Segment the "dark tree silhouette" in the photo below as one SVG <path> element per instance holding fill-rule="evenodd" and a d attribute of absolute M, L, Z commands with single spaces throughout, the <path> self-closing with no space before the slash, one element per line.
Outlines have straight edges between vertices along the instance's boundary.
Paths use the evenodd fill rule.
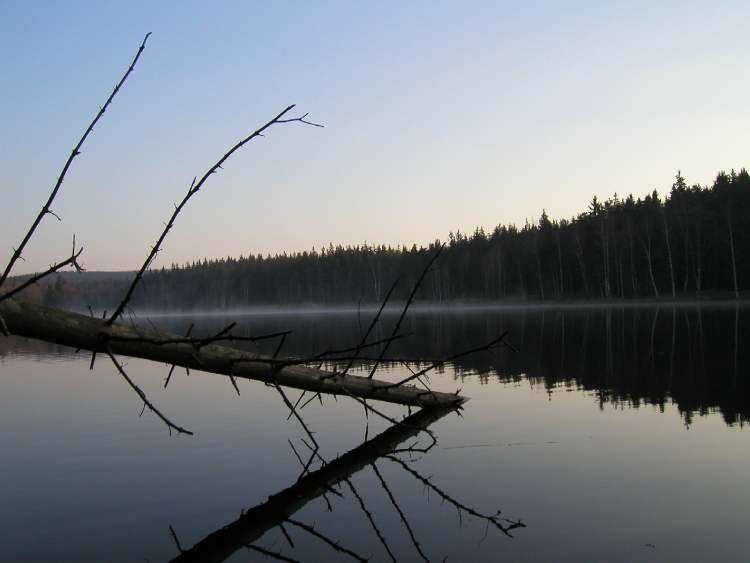
<path fill-rule="evenodd" d="M 662 198 L 656 190 L 642 198 L 614 196 L 603 202 L 594 197 L 588 210 L 571 219 L 551 220 L 544 211 L 537 224 L 499 225 L 490 234 L 478 228 L 472 234 L 450 233 L 439 263 L 428 274 L 415 295 L 416 301 L 436 303 L 476 300 L 623 299 L 725 295 L 739 297 L 750 277 L 750 234 L 744 225 L 750 224 L 750 176 L 744 168 L 740 172 L 720 173 L 711 187 L 688 186 L 679 171 L 667 197 Z M 426 247 L 394 247 L 379 245 L 332 246 L 297 253 L 268 256 L 257 254 L 213 260 L 202 260 L 144 273 L 144 286 L 136 289 L 131 303 L 148 309 L 227 308 L 274 304 L 325 304 L 380 303 L 386 290 L 397 278 L 402 280 L 390 298 L 404 300 L 421 276 L 424 265 L 443 243 L 438 240 Z M 34 297 L 52 304 L 65 303 L 68 307 L 111 309 L 122 296 L 124 281 L 63 277 L 62 281 L 50 282 Z"/>

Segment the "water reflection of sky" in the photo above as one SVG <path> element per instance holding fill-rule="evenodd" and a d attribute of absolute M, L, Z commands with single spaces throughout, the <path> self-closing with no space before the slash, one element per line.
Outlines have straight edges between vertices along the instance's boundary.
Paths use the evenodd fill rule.
<path fill-rule="evenodd" d="M 490 366 L 493 374 L 485 379 L 472 374 L 457 382 L 453 367 L 431 379 L 437 389 L 454 390 L 458 384 L 471 399 L 461 418 L 450 415 L 433 426 L 440 445 L 415 465 L 455 496 L 488 512 L 501 508 L 505 516 L 522 519 L 529 526 L 509 538 L 491 533 L 483 543 L 484 524 L 458 521 L 455 510 L 442 504 L 391 463 L 378 462 L 432 559 L 449 561 L 546 560 L 600 561 L 743 560 L 750 544 L 743 527 L 750 513 L 750 492 L 745 485 L 749 459 L 748 434 L 726 413 L 746 413 L 742 349 L 734 357 L 735 311 L 702 312 L 703 344 L 698 343 L 698 311 L 662 308 L 652 331 L 654 310 L 640 309 L 636 316 L 574 313 L 563 318 L 553 312 L 511 316 L 415 316 L 408 329 L 424 336 L 410 350 L 400 344 L 393 354 L 433 355 L 506 328 L 521 351 L 512 358 L 507 352 L 467 361 L 457 369 L 471 374 Z M 165 561 L 177 555 L 167 527 L 172 524 L 187 547 L 295 481 L 300 469 L 286 441 L 303 435 L 273 390 L 256 383 L 241 382 L 242 397 L 220 376 L 177 372 L 167 391 L 161 386 L 167 367 L 129 359 L 128 370 L 165 413 L 197 434 L 170 438 L 163 425 L 148 412 L 139 418 L 141 404 L 109 364 L 99 359 L 91 372 L 86 355 L 74 360 L 66 350 L 5 340 L 0 351 L 0 500 L 0 547 L 3 560 L 52 561 L 66 560 Z M 351 401 L 327 399 L 324 407 L 312 402 L 304 411 L 328 458 L 356 447 L 364 438 L 362 408 Z M 332 514 L 321 500 L 310 503 L 298 515 L 382 560 L 386 557 L 352 501 L 335 499 Z M 296 330 L 288 352 L 306 355 L 313 347 L 346 342 L 358 328 L 352 315 L 283 319 Z M 400 560 L 414 560 L 416 554 L 371 469 L 353 476 Z M 324 545 L 299 537 L 303 560 L 328 560 L 332 554 Z M 248 331 L 274 330 L 278 319 L 247 319 Z M 279 532 L 270 532 L 264 545 L 284 546 Z M 387 426 L 371 418 L 370 437 Z M 744 316 L 739 315 L 738 333 L 742 339 Z M 692 424 L 685 428 L 686 412 L 693 412 Z M 235 560 L 253 560 L 253 554 L 240 554 Z"/>

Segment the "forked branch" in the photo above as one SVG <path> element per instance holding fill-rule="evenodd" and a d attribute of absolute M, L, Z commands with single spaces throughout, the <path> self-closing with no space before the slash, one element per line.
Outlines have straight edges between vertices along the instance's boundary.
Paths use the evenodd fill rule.
<path fill-rule="evenodd" d="M 83 246 L 76 251 L 75 244 L 75 236 L 73 239 L 73 249 L 70 257 L 62 261 L 52 265 L 45 271 L 34 275 L 18 286 L 0 295 L 0 301 L 10 298 L 38 282 L 42 279 L 68 266 L 72 266 L 76 271 L 80 272 L 85 269 L 79 264 L 78 259 L 83 251 Z"/>

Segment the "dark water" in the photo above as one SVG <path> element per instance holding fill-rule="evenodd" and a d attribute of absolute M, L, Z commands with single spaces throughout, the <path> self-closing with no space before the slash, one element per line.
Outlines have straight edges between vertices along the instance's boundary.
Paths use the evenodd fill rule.
<path fill-rule="evenodd" d="M 524 522 L 510 537 L 480 519 L 459 510 L 393 460 L 378 456 L 377 440 L 362 447 L 367 425 L 361 406 L 346 398 L 311 402 L 302 412 L 328 460 L 355 449 L 354 453 L 330 469 L 349 476 L 398 562 L 422 560 L 371 465 L 374 461 L 428 560 L 471 561 L 746 561 L 750 546 L 746 523 L 750 517 L 748 396 L 750 309 L 733 306 L 575 308 L 415 313 L 403 327 L 414 336 L 393 345 L 390 356 L 417 359 L 440 357 L 490 339 L 506 330 L 517 352 L 502 348 L 458 360 L 430 377 L 433 388 L 471 396 L 461 418 L 451 413 L 430 425 L 439 444 L 409 465 L 466 508 Z M 142 404 L 110 364 L 100 358 L 89 372 L 89 356 L 41 343 L 3 338 L 0 347 L 0 561 L 168 561 L 179 554 L 168 529 L 172 525 L 185 549 L 232 522 L 261 536 L 255 544 L 304 562 L 347 559 L 316 537 L 286 524 L 294 550 L 276 525 L 263 534 L 269 513 L 292 510 L 285 493 L 298 500 L 293 518 L 313 526 L 342 545 L 378 562 L 390 559 L 349 487 L 342 482 L 326 495 L 331 506 L 316 491 L 295 484 L 302 469 L 287 440 L 305 457 L 304 434 L 274 390 L 253 382 L 240 382 L 241 397 L 224 377 L 177 370 L 167 390 L 162 385 L 168 367 L 131 359 L 126 369 L 165 413 L 197 435 L 172 437 L 151 413 L 139 417 Z M 233 317 L 248 335 L 293 328 L 284 352 L 300 356 L 356 343 L 369 314 L 290 315 Z M 195 320 L 196 332 L 209 333 L 226 325 L 226 317 L 154 317 L 152 322 L 179 332 Z M 367 436 L 370 440 L 390 425 L 370 415 Z M 404 377 L 408 368 L 398 363 L 383 368 L 382 378 Z M 266 560 L 261 554 L 240 549 L 230 561 Z M 241 519 L 240 512 L 261 505 L 278 493 L 273 502 Z M 383 412 L 399 417 L 403 409 L 378 405 Z M 395 319 L 388 316 L 380 330 L 384 337 Z M 414 437 L 396 436 L 404 448 Z"/>

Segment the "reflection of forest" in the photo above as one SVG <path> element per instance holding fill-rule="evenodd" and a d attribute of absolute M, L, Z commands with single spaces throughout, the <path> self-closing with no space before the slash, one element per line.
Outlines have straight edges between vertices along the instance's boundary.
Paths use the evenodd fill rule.
<path fill-rule="evenodd" d="M 419 328 L 420 340 L 426 347 L 422 353 L 432 356 L 446 349 L 459 349 L 504 330 L 509 330 L 510 339 L 520 351 L 514 352 L 504 349 L 463 358 L 457 362 L 456 371 L 460 377 L 476 372 L 484 382 L 494 378 L 504 381 L 519 379 L 521 375 L 550 389 L 561 384 L 597 392 L 600 401 L 635 406 L 644 403 L 662 406 L 669 398 L 677 405 L 688 424 L 693 415 L 719 410 L 728 424 L 747 422 L 750 412 L 746 399 L 748 386 L 744 376 L 747 358 L 738 345 L 743 335 L 742 316 L 747 312 L 739 307 L 707 310 L 701 307 L 662 306 L 572 310 L 538 310 L 492 316 L 459 316 L 454 319 L 443 319 Z"/>
<path fill-rule="evenodd" d="M 724 306 L 630 306 L 603 308 L 522 309 L 514 310 L 410 314 L 402 328 L 412 336 L 393 343 L 388 355 L 413 359 L 442 357 L 487 341 L 507 330 L 517 352 L 502 348 L 461 358 L 454 364 L 456 377 L 477 377 L 483 382 L 527 379 L 550 389 L 563 385 L 596 392 L 601 403 L 636 406 L 642 403 L 662 406 L 671 399 L 679 408 L 688 424 L 695 414 L 719 411 L 728 424 L 743 423 L 750 419 L 747 379 L 748 356 L 739 344 L 747 334 L 747 308 L 732 304 Z M 239 329 L 251 335 L 285 329 L 294 329 L 285 348 L 292 355 L 305 356 L 336 346 L 349 346 L 359 339 L 360 327 L 369 321 L 369 313 L 360 318 L 355 315 L 283 315 L 264 317 L 236 317 Z M 18 352 L 28 355 L 70 355 L 64 348 L 41 343 L 0 338 L 0 356 Z M 187 317 L 163 318 L 153 321 L 179 333 L 192 320 Z M 197 327 L 207 333 L 226 325 L 226 317 L 201 317 Z M 373 338 L 386 337 L 396 317 L 388 315 Z"/>
<path fill-rule="evenodd" d="M 560 385 L 576 387 L 596 392 L 600 401 L 633 406 L 643 403 L 662 406 L 670 399 L 676 404 L 689 425 L 692 416 L 718 410 L 728 424 L 743 423 L 749 418 L 747 370 L 747 356 L 738 344 L 745 333 L 743 319 L 748 311 L 738 306 L 719 308 L 661 306 L 595 309 L 541 310 L 491 315 L 460 315 L 444 317 L 414 327 L 419 335 L 420 354 L 431 356 L 466 347 L 506 330 L 519 352 L 503 349 L 459 359 L 456 366 L 457 377 L 476 373 L 483 382 L 495 378 L 501 381 L 518 380 L 523 376 L 550 389 Z"/>

